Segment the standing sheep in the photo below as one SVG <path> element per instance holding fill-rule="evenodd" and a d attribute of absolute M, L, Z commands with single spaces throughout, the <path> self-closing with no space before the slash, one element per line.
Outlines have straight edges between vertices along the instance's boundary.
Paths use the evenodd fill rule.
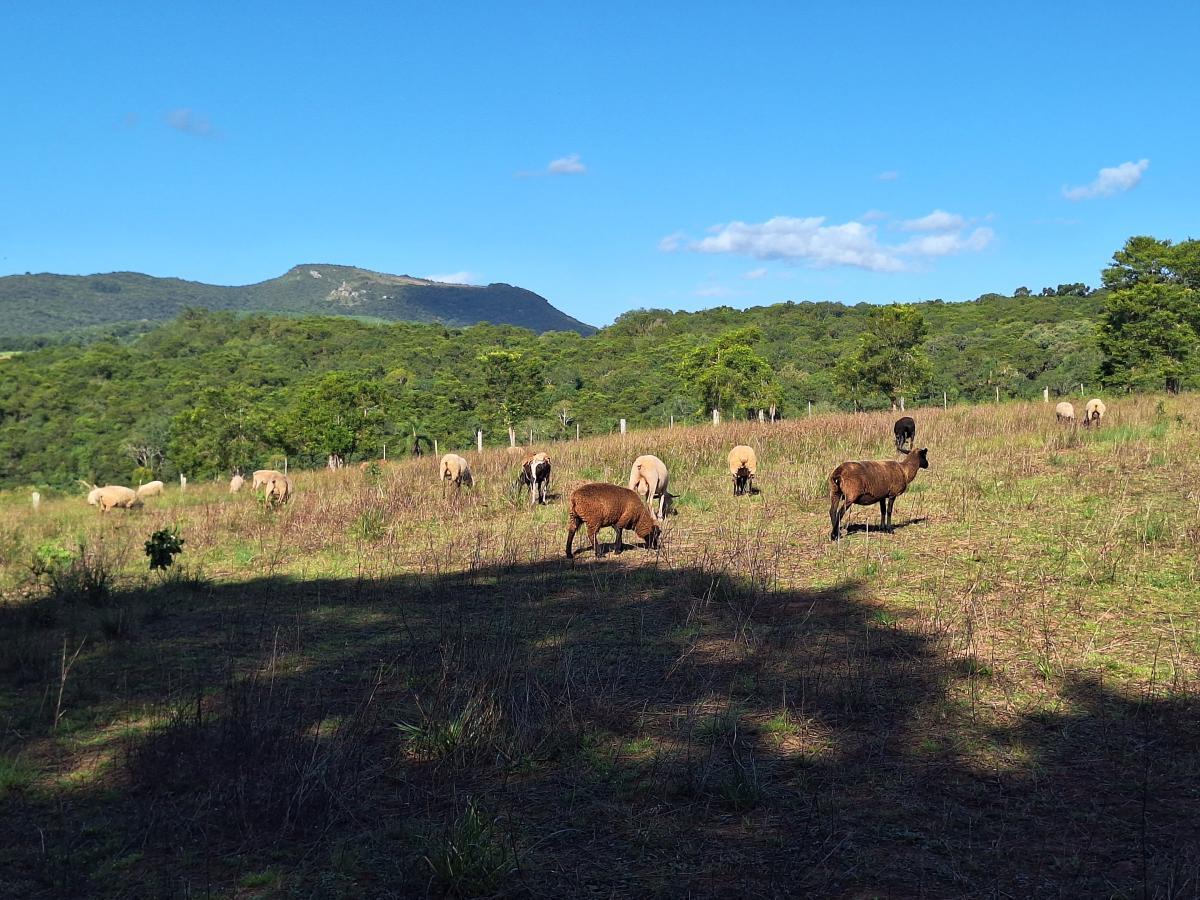
<path fill-rule="evenodd" d="M 114 508 L 134 509 L 143 506 L 142 500 L 134 489 L 122 486 L 107 486 L 105 487 L 93 487 L 87 498 L 87 502 L 91 505 L 98 506 L 101 512 L 105 513 Z"/>
<path fill-rule="evenodd" d="M 289 478 L 283 474 L 278 474 L 265 483 L 264 499 L 269 506 L 281 505 L 287 503 L 292 493 L 292 486 Z"/>
<path fill-rule="evenodd" d="M 263 469 L 254 471 L 252 478 L 252 490 L 257 491 L 268 483 L 272 479 L 278 477 L 285 477 L 283 473 L 277 470 L 271 469 Z"/>
<path fill-rule="evenodd" d="M 164 482 L 157 480 L 151 481 L 139 486 L 136 491 L 139 497 L 144 498 L 163 495 L 165 492 Z"/>
<path fill-rule="evenodd" d="M 244 485 L 244 478 L 239 474 L 235 474 L 231 479 L 229 487 L 229 493 L 232 494 L 238 493 Z"/>
<path fill-rule="evenodd" d="M 551 472 L 551 463 L 549 453 L 541 452 L 527 456 L 523 461 L 519 479 L 519 483 L 529 488 L 531 504 L 547 504 Z"/>
<path fill-rule="evenodd" d="M 830 539 L 836 541 L 839 537 L 841 520 L 851 505 L 870 505 L 879 502 L 881 515 L 881 530 L 891 530 L 892 509 L 897 496 L 902 495 L 921 469 L 928 468 L 927 448 L 910 452 L 903 460 L 843 462 L 830 474 L 830 513 L 832 528 Z"/>
<path fill-rule="evenodd" d="M 642 455 L 635 460 L 631 468 L 628 487 L 644 498 L 646 503 L 653 509 L 653 499 L 659 498 L 659 508 L 656 517 L 661 522 L 665 517 L 669 497 L 668 488 L 669 475 L 665 464 L 655 455 Z"/>
<path fill-rule="evenodd" d="M 464 484 L 469 487 L 473 486 L 473 480 L 469 465 L 466 459 L 456 454 L 446 454 L 441 458 L 439 470 L 444 494 L 447 483 L 452 483 L 455 487 L 459 491 Z"/>
<path fill-rule="evenodd" d="M 753 492 L 753 480 L 757 474 L 757 460 L 755 451 L 751 447 L 744 445 L 737 445 L 729 453 L 727 459 L 729 472 L 733 480 L 733 495 L 737 496 Z"/>
<path fill-rule="evenodd" d="M 613 526 L 616 534 L 615 550 L 618 554 L 623 551 L 622 530 L 631 527 L 644 541 L 647 549 L 658 549 L 661 532 L 658 525 L 638 494 L 629 489 L 606 483 L 588 483 L 572 492 L 569 502 L 569 524 L 566 543 L 566 557 L 573 558 L 573 539 L 581 525 L 586 523 L 590 542 L 594 553 L 598 556 L 602 555 L 597 540 L 599 529 Z"/>
<path fill-rule="evenodd" d="M 1085 409 L 1085 416 L 1083 422 L 1084 426 L 1099 425 L 1106 412 L 1106 406 L 1103 401 L 1097 398 L 1093 398 L 1087 402 Z"/>
<path fill-rule="evenodd" d="M 895 446 L 898 452 L 906 452 L 915 446 L 915 439 L 916 427 L 915 420 L 909 416 L 904 416 L 897 420 L 894 425 Z"/>
<path fill-rule="evenodd" d="M 1064 401 L 1058 403 L 1055 408 L 1056 420 L 1060 423 L 1066 422 L 1074 424 L 1075 419 L 1074 408 L 1071 403 Z"/>

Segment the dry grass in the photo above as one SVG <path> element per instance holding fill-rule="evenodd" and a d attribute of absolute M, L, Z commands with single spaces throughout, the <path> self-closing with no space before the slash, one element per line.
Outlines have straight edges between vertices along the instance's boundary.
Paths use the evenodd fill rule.
<path fill-rule="evenodd" d="M 1200 540 L 1200 397 L 1115 401 L 1101 431 L 1061 429 L 1043 404 L 916 411 L 919 446 L 929 446 L 930 466 L 896 505 L 894 534 L 877 534 L 878 508 L 855 509 L 853 534 L 830 544 L 825 477 L 841 460 L 890 456 L 892 416 L 868 415 L 658 431 L 553 446 L 555 502 L 536 509 L 513 487 L 517 462 L 504 451 L 470 454 L 477 488 L 443 496 L 431 458 L 368 470 L 295 474 L 295 501 L 274 512 L 219 485 L 191 485 L 134 513 L 99 515 L 76 498 L 46 500 L 36 516 L 18 496 L 0 505 L 0 630 L 0 895 L 486 895 L 960 895 L 1193 896 L 1200 892 L 1200 849 L 1193 819 L 1200 786 L 1198 571 Z M 665 459 L 677 499 L 661 552 L 564 560 L 565 496 L 579 482 L 625 480 L 631 459 L 647 451 Z M 180 569 L 151 578 L 140 550 L 149 533 L 175 524 L 186 541 Z M 756 447 L 761 494 L 735 499 L 723 460 L 735 442 Z"/>

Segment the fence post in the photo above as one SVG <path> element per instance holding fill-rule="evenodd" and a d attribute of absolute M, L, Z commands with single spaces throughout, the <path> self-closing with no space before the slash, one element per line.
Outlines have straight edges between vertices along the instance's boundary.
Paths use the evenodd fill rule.
<path fill-rule="evenodd" d="M 33 491 L 31 496 L 32 508 L 35 513 L 40 509 L 41 494 L 37 491 Z"/>
<path fill-rule="evenodd" d="M 580 441 L 580 426 L 579 422 L 576 422 L 576 441 Z"/>
<path fill-rule="evenodd" d="M 943 391 L 943 406 L 944 410 L 948 408 L 948 404 L 947 395 L 946 391 Z"/>
<path fill-rule="evenodd" d="M 674 420 L 673 413 L 670 417 L 670 422 L 669 427 L 673 429 Z"/>
<path fill-rule="evenodd" d="M 187 481 L 186 476 L 182 473 L 180 473 L 180 488 L 181 492 L 186 489 Z"/>
<path fill-rule="evenodd" d="M 719 409 L 713 409 L 712 414 L 713 426 L 719 426 L 720 422 L 720 413 Z"/>
<path fill-rule="evenodd" d="M 905 411 L 905 400 L 903 396 L 902 396 L 898 399 L 900 399 L 900 411 Z"/>
<path fill-rule="evenodd" d="M 477 430 L 476 436 L 477 450 L 479 453 L 483 453 L 483 434 L 482 430 Z"/>
<path fill-rule="evenodd" d="M 433 439 L 433 445 L 434 453 L 435 457 L 439 456 L 438 449 L 438 443 L 437 439 Z"/>
<path fill-rule="evenodd" d="M 622 435 L 626 434 L 626 419 L 622 418 L 619 421 L 619 430 Z"/>
<path fill-rule="evenodd" d="M 1044 387 L 1043 393 L 1043 397 L 1044 403 L 1049 403 L 1049 391 L 1048 387 Z"/>

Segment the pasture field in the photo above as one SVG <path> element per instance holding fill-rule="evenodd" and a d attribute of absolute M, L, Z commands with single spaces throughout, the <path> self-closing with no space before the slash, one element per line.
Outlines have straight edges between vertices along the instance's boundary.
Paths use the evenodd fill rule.
<path fill-rule="evenodd" d="M 895 533 L 877 534 L 878 507 L 854 509 L 849 536 L 830 543 L 826 476 L 842 460 L 893 456 L 890 413 L 670 430 L 551 445 L 554 502 L 535 509 L 512 486 L 518 461 L 504 451 L 470 452 L 477 488 L 443 498 L 434 459 L 295 475 L 295 500 L 276 511 L 218 485 L 171 486 L 142 510 L 101 515 L 78 497 L 46 498 L 35 515 L 26 494 L 4 496 L 0 517 L 0 896 L 177 897 L 596 896 L 968 896 L 1191 897 L 1200 894 L 1200 396 L 1115 399 L 1100 430 L 1061 428 L 1043 403 L 913 411 L 931 463 L 895 505 Z M 564 559 L 567 493 L 585 480 L 625 481 L 632 458 L 651 451 L 667 462 L 676 499 L 660 551 Z M 724 455 L 741 441 L 757 448 L 760 493 L 733 498 Z M 177 526 L 186 544 L 167 573 L 149 572 L 142 545 L 154 530 Z"/>

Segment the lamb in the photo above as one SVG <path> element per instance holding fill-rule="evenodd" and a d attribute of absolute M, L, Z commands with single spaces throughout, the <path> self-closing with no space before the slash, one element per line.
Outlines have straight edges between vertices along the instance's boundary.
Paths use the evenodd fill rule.
<path fill-rule="evenodd" d="M 653 498 L 659 498 L 659 508 L 656 518 L 661 522 L 664 518 L 669 498 L 668 487 L 669 475 L 665 464 L 655 455 L 642 455 L 635 460 L 631 468 L 628 487 L 644 498 L 646 503 L 653 509 Z"/>
<path fill-rule="evenodd" d="M 757 460 L 755 451 L 751 447 L 744 445 L 737 445 L 730 451 L 727 458 L 729 471 L 733 480 L 733 495 L 737 496 L 753 492 L 753 480 L 757 473 Z"/>
<path fill-rule="evenodd" d="M 254 471 L 252 478 L 252 490 L 257 491 L 268 483 L 272 479 L 278 477 L 285 477 L 284 473 L 271 469 L 263 469 Z"/>
<path fill-rule="evenodd" d="M 519 483 L 529 487 L 531 504 L 547 504 L 551 472 L 551 461 L 548 453 L 541 452 L 526 456 L 522 463 Z"/>
<path fill-rule="evenodd" d="M 456 454 L 445 454 L 440 461 L 440 477 L 443 487 L 443 495 L 447 483 L 452 483 L 455 487 L 459 491 L 464 484 L 469 487 L 473 486 L 473 480 L 469 465 L 466 459 Z"/>
<path fill-rule="evenodd" d="M 138 496 L 144 498 L 154 496 L 159 496 L 165 494 L 164 482 L 157 480 L 140 485 L 136 491 Z"/>
<path fill-rule="evenodd" d="M 897 420 L 894 425 L 895 446 L 898 452 L 906 452 L 915 446 L 916 423 L 912 417 L 905 416 Z"/>
<path fill-rule="evenodd" d="M 105 513 L 114 508 L 132 509 L 141 507 L 144 503 L 135 490 L 122 486 L 108 486 L 104 487 L 93 487 L 87 498 L 87 502 L 91 505 L 98 506 L 101 512 Z"/>
<path fill-rule="evenodd" d="M 615 549 L 618 554 L 623 551 L 622 530 L 631 527 L 645 543 L 646 549 L 657 550 L 659 545 L 661 530 L 639 495 L 631 489 L 606 483 L 588 483 L 572 491 L 569 502 L 569 524 L 566 545 L 566 557 L 573 558 L 573 538 L 581 525 L 586 523 L 593 552 L 598 556 L 603 555 L 597 540 L 599 529 L 606 527 L 614 528 L 616 535 Z"/>
<path fill-rule="evenodd" d="M 244 485 L 244 478 L 239 474 L 235 474 L 231 479 L 229 487 L 229 493 L 231 494 L 238 493 Z"/>
<path fill-rule="evenodd" d="M 1103 401 L 1097 398 L 1093 398 L 1087 402 L 1085 409 L 1085 416 L 1083 422 L 1084 426 L 1099 425 L 1106 412 L 1106 406 Z"/>
<path fill-rule="evenodd" d="M 1074 408 L 1071 403 L 1063 401 L 1058 403 L 1055 408 L 1056 416 L 1056 420 L 1060 423 L 1065 422 L 1074 423 L 1075 419 L 1074 412 Z"/>
<path fill-rule="evenodd" d="M 266 482 L 264 498 L 268 505 L 272 506 L 285 504 L 289 500 L 292 493 L 292 486 L 289 478 L 283 474 L 278 474 Z"/>
<path fill-rule="evenodd" d="M 907 453 L 903 460 L 843 462 L 830 474 L 830 516 L 832 525 L 831 540 L 838 540 L 841 521 L 851 505 L 870 505 L 879 502 L 881 515 L 881 530 L 891 530 L 892 509 L 897 496 L 902 495 L 921 469 L 928 468 L 927 447 Z"/>

